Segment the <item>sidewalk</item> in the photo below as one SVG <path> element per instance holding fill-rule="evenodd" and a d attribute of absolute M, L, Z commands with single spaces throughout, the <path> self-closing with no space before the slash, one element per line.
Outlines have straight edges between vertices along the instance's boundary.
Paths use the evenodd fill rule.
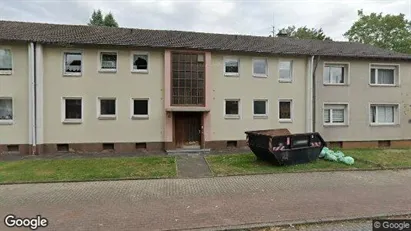
<path fill-rule="evenodd" d="M 280 174 L 192 179 L 174 179 L 77 183 L 6 185 L 0 186 L 0 218 L 4 218 L 6 214 L 12 213 L 20 217 L 34 217 L 39 214 L 49 220 L 50 226 L 42 230 L 158 230 L 230 227 L 238 227 L 242 225 L 273 224 L 281 222 L 338 218 L 349 218 L 411 212 L 410 202 L 411 198 L 411 169 L 401 171 L 381 171 L 367 172 L 363 171 L 345 172 Z M 5 230 L 5 226 L 1 223 L 0 230 Z"/>

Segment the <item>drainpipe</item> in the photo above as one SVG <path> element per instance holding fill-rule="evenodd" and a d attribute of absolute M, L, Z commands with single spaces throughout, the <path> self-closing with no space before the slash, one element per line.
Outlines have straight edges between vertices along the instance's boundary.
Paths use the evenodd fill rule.
<path fill-rule="evenodd" d="M 312 123 L 313 125 L 312 119 L 312 115 L 313 107 L 312 103 L 313 79 L 313 66 L 314 56 L 312 56 L 307 58 L 307 69 L 306 74 L 307 72 L 306 85 L 306 131 L 307 133 L 312 132 Z"/>
<path fill-rule="evenodd" d="M 36 79 L 36 60 L 35 43 L 31 42 L 28 46 L 28 53 L 29 75 L 29 103 L 28 101 L 29 107 L 29 142 L 31 145 L 31 152 L 32 156 L 37 154 L 36 142 L 37 144 L 36 133 Z"/>
<path fill-rule="evenodd" d="M 320 56 L 317 56 L 317 59 L 314 58 L 314 55 L 312 58 L 312 131 L 315 132 L 316 132 L 316 71 L 318 64 L 320 60 Z M 314 63 L 315 60 L 315 65 Z"/>

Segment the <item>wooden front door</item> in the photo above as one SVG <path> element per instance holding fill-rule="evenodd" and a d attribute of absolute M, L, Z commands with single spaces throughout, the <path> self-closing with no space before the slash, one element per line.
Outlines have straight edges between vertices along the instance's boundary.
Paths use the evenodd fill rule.
<path fill-rule="evenodd" d="M 201 139 L 202 113 L 196 112 L 176 112 L 174 115 L 174 129 L 176 148 L 194 147 L 200 147 L 201 143 Z"/>

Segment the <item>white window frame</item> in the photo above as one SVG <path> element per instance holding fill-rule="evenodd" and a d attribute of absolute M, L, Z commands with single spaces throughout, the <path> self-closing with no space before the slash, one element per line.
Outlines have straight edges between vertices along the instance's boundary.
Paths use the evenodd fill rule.
<path fill-rule="evenodd" d="M 323 126 L 327 127 L 330 126 L 349 126 L 350 113 L 349 104 L 348 102 L 324 102 L 323 105 L 322 112 L 322 116 Z M 324 117 L 324 110 L 329 109 L 337 109 L 337 107 L 341 107 L 341 106 L 345 107 L 344 110 L 344 123 L 336 123 L 332 122 L 332 113 L 330 113 L 330 122 L 328 123 L 325 122 Z"/>
<path fill-rule="evenodd" d="M 117 119 L 118 111 L 118 102 L 116 97 L 98 97 L 97 100 L 97 118 L 100 120 L 113 120 Z M 115 114 L 113 115 L 102 115 L 101 112 L 101 100 L 114 100 L 115 102 Z"/>
<path fill-rule="evenodd" d="M 223 110 L 223 115 L 225 119 L 240 119 L 241 117 L 241 109 L 242 111 L 241 103 L 241 99 L 239 98 L 226 98 L 228 99 L 224 99 Z M 226 114 L 226 102 L 229 101 L 238 101 L 238 114 L 236 115 L 230 114 Z"/>
<path fill-rule="evenodd" d="M 280 98 L 282 99 L 278 99 L 277 108 L 278 111 L 277 116 L 279 122 L 282 123 L 291 123 L 293 122 L 294 112 L 294 101 L 293 99 L 285 98 Z M 290 102 L 290 118 L 288 119 L 284 119 L 280 118 L 280 103 L 283 102 Z"/>
<path fill-rule="evenodd" d="M 63 124 L 80 124 L 83 122 L 84 116 L 84 107 L 85 101 L 84 103 L 84 98 L 80 96 L 75 96 L 77 97 L 62 97 L 61 100 L 61 118 Z M 67 119 L 65 118 L 66 114 L 65 107 L 66 109 L 66 100 L 77 100 L 80 99 L 81 101 L 81 119 Z"/>
<path fill-rule="evenodd" d="M 323 85 L 334 86 L 346 86 L 350 84 L 350 62 L 335 62 L 327 61 L 323 63 Z M 328 83 L 324 80 L 326 80 L 326 73 L 325 68 L 328 66 L 341 67 L 345 68 L 344 75 L 344 83 Z"/>
<path fill-rule="evenodd" d="M 240 74 L 240 59 L 236 57 L 224 57 L 223 60 L 223 70 L 224 76 L 231 77 L 238 77 L 240 76 L 239 72 Z M 236 61 L 238 64 L 238 72 L 236 73 L 226 72 L 226 62 L 228 62 L 229 61 Z"/>
<path fill-rule="evenodd" d="M 130 69 L 132 73 L 137 73 L 148 74 L 150 69 L 150 53 L 147 51 L 132 51 L 130 55 Z M 134 55 L 146 55 L 147 57 L 147 68 L 146 70 L 140 69 L 134 69 Z"/>
<path fill-rule="evenodd" d="M 7 46 L 0 46 L 0 49 L 9 50 L 10 50 L 11 56 L 11 62 L 12 70 L 0 70 L 0 75 L 12 75 L 14 71 L 14 57 L 12 48 Z"/>
<path fill-rule="evenodd" d="M 118 68 L 118 62 L 119 60 L 118 51 L 114 50 L 102 50 L 98 51 L 98 68 L 99 72 L 109 72 L 113 73 L 117 72 Z M 102 54 L 104 54 L 105 53 L 115 53 L 117 57 L 116 60 L 116 69 L 103 69 L 102 66 Z"/>
<path fill-rule="evenodd" d="M 370 126 L 391 126 L 400 125 L 400 114 L 401 116 L 400 109 L 400 104 L 398 103 L 369 103 L 369 109 L 368 107 L 369 112 L 368 114 L 369 122 Z M 371 114 L 372 112 L 371 107 L 373 106 L 393 106 L 394 108 L 394 122 L 392 123 L 379 123 L 377 122 L 373 123 L 371 119 Z M 376 121 L 378 121 L 378 112 L 376 112 Z"/>
<path fill-rule="evenodd" d="M 258 78 L 267 78 L 268 76 L 268 70 L 269 72 L 268 65 L 268 58 L 264 58 L 262 57 L 260 58 L 252 58 L 252 76 Z M 266 73 L 264 74 L 255 73 L 254 70 L 254 63 L 260 60 L 264 60 L 266 64 L 265 69 Z"/>
<path fill-rule="evenodd" d="M 130 118 L 134 120 L 149 119 L 150 117 L 151 106 L 150 105 L 150 98 L 141 98 L 135 97 L 137 98 L 131 98 L 130 103 Z M 134 112 L 134 100 L 146 100 L 147 102 L 147 115 L 135 115 Z"/>
<path fill-rule="evenodd" d="M 79 50 L 65 50 L 62 52 L 63 58 L 63 76 L 68 77 L 81 77 L 83 73 L 84 65 L 83 51 Z M 74 73 L 66 72 L 66 53 L 77 53 L 81 54 L 81 69 L 80 73 Z"/>
<path fill-rule="evenodd" d="M 0 120 L 0 125 L 12 125 L 14 124 L 15 116 L 15 104 L 14 99 L 10 96 L 1 96 L 0 99 L 8 100 L 11 99 L 12 103 L 12 114 L 13 118 L 10 120 Z"/>
<path fill-rule="evenodd" d="M 269 112 L 269 103 L 268 99 L 264 98 L 260 98 L 256 99 L 253 99 L 252 106 L 252 108 L 253 118 L 258 119 L 264 119 L 268 118 Z M 264 101 L 265 103 L 265 109 L 266 113 L 264 114 L 254 114 L 254 103 L 257 101 Z"/>
<path fill-rule="evenodd" d="M 291 83 L 293 81 L 294 69 L 294 62 L 295 61 L 291 60 L 280 59 L 278 63 L 278 81 L 281 83 Z M 282 62 L 286 62 L 290 63 L 290 74 L 289 79 L 285 79 L 281 78 L 281 73 L 280 75 L 281 69 L 280 65 Z"/>
<path fill-rule="evenodd" d="M 400 64 L 392 63 L 370 63 L 369 66 L 369 85 L 375 87 L 392 87 L 399 86 L 400 84 Z M 377 83 L 378 81 L 378 69 L 389 69 L 394 70 L 394 79 L 393 84 L 381 84 Z M 376 69 L 375 74 L 375 79 L 376 83 L 371 83 L 371 69 Z"/>

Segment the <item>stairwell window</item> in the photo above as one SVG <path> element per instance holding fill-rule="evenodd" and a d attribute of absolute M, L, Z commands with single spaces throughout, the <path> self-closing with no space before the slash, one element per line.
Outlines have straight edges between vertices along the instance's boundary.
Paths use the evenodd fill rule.
<path fill-rule="evenodd" d="M 67 76 L 81 76 L 82 74 L 82 53 L 80 52 L 64 52 L 64 75 Z"/>
<path fill-rule="evenodd" d="M 324 85 L 347 85 L 348 83 L 349 64 L 329 63 L 325 63 L 324 66 Z"/>
<path fill-rule="evenodd" d="M 375 86 L 395 86 L 398 81 L 398 69 L 399 69 L 397 65 L 379 65 L 373 64 L 372 66 L 371 64 L 370 75 L 370 85 Z"/>
<path fill-rule="evenodd" d="M 10 49 L 0 49 L 0 75 L 8 75 L 12 74 L 13 67 L 12 62 L 12 53 Z"/>
<path fill-rule="evenodd" d="M 63 98 L 63 123 L 82 123 L 83 113 L 83 105 L 82 98 L 78 97 L 71 97 L 67 98 Z"/>
<path fill-rule="evenodd" d="M 105 52 L 100 52 L 100 71 L 103 72 L 116 72 L 117 70 L 117 52 L 109 52 L 103 51 Z"/>
<path fill-rule="evenodd" d="M 348 104 L 324 104 L 323 117 L 324 125 L 347 125 L 348 123 Z"/>
<path fill-rule="evenodd" d="M 148 52 L 137 52 L 132 54 L 132 72 L 143 73 L 148 73 L 149 67 L 149 56 Z"/>
<path fill-rule="evenodd" d="M 13 103 L 12 98 L 4 97 L 5 98 L 0 98 L 0 124 L 12 124 L 13 122 Z"/>
<path fill-rule="evenodd" d="M 398 115 L 399 115 L 398 110 L 398 105 L 386 105 L 380 104 L 382 105 L 371 105 L 370 110 L 370 119 L 371 125 L 392 125 L 399 124 L 399 120 Z"/>

